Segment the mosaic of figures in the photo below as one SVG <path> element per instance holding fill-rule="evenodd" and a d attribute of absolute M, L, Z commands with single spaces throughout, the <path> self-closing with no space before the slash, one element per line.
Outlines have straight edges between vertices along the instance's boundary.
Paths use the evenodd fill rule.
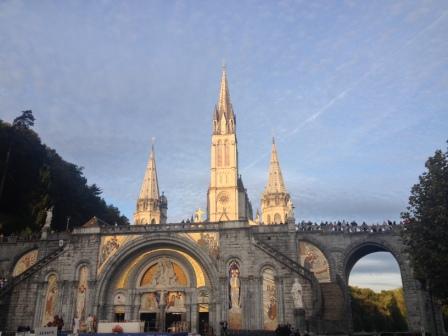
<path fill-rule="evenodd" d="M 219 234 L 216 232 L 202 232 L 200 233 L 188 233 L 187 236 L 193 240 L 205 251 L 212 257 L 214 258 L 218 258 L 219 254 Z"/>
<path fill-rule="evenodd" d="M 229 271 L 229 329 L 241 329 L 242 324 L 241 313 L 241 293 L 240 270 L 239 265 L 236 261 L 230 262 Z"/>
<path fill-rule="evenodd" d="M 53 321 L 56 314 L 56 306 L 58 298 L 58 288 L 57 279 L 56 275 L 53 274 L 48 277 L 47 284 L 47 290 L 44 303 L 44 310 L 42 322 L 42 326 L 47 326 L 47 324 Z"/>
<path fill-rule="evenodd" d="M 19 259 L 16 264 L 13 270 L 13 277 L 15 277 L 21 274 L 36 263 L 38 254 L 38 250 L 33 250 L 28 252 Z"/>
<path fill-rule="evenodd" d="M 141 279 L 140 286 L 148 287 L 163 288 L 171 287 L 188 286 L 188 279 L 185 272 L 182 268 L 178 263 L 171 259 L 166 257 L 162 257 L 154 264 L 148 268 Z"/>
<path fill-rule="evenodd" d="M 167 291 L 160 291 L 144 293 L 141 298 L 140 312 L 158 312 L 162 307 L 168 313 L 182 313 L 186 312 L 185 301 L 185 293 L 181 291 Z"/>
<path fill-rule="evenodd" d="M 273 270 L 268 268 L 263 271 L 262 276 L 262 282 L 263 304 L 263 322 L 265 330 L 275 330 L 278 324 L 277 311 L 277 290 L 275 280 L 275 274 Z"/>
<path fill-rule="evenodd" d="M 98 274 L 102 272 L 103 267 L 108 259 L 114 255 L 125 243 L 133 239 L 138 236 L 121 235 L 123 236 L 114 235 L 116 236 L 105 236 L 101 238 L 101 243 L 99 252 L 98 265 Z"/>
<path fill-rule="evenodd" d="M 85 320 L 87 316 L 86 311 L 87 296 L 88 290 L 88 286 L 89 270 L 87 266 L 82 266 L 79 271 L 79 280 L 78 287 L 76 293 L 76 301 L 75 318 L 81 321 Z"/>
<path fill-rule="evenodd" d="M 299 245 L 299 252 L 300 262 L 302 266 L 314 273 L 319 282 L 330 282 L 330 275 L 328 262 L 321 250 L 314 245 L 307 242 L 301 241 Z"/>

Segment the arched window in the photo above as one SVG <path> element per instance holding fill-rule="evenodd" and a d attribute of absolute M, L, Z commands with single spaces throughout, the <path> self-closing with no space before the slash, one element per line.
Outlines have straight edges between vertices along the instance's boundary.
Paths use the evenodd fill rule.
<path fill-rule="evenodd" d="M 217 167 L 223 166 L 222 165 L 222 146 L 221 141 L 218 141 L 217 148 Z"/>
<path fill-rule="evenodd" d="M 263 326 L 265 330 L 275 330 L 277 326 L 278 322 L 277 295 L 277 290 L 275 280 L 275 274 L 274 270 L 270 268 L 266 268 L 262 273 L 262 277 L 263 309 Z"/>
<path fill-rule="evenodd" d="M 89 271 L 88 267 L 84 265 L 79 270 L 79 276 L 78 287 L 76 291 L 76 296 L 75 317 L 77 317 L 83 321 L 87 316 L 86 310 L 87 308 L 88 281 L 89 279 Z"/>
<path fill-rule="evenodd" d="M 229 166 L 229 145 L 227 141 L 227 139 L 224 143 L 224 164 L 225 166 Z"/>
<path fill-rule="evenodd" d="M 151 224 L 156 224 L 156 222 L 154 218 L 151 220 Z"/>
<path fill-rule="evenodd" d="M 42 324 L 46 326 L 48 323 L 53 321 L 56 314 L 57 309 L 58 295 L 58 288 L 57 277 L 55 274 L 51 274 L 47 280 L 47 289 L 44 304 Z"/>
<path fill-rule="evenodd" d="M 280 224 L 282 220 L 281 219 L 281 215 L 277 213 L 274 215 L 274 223 L 276 224 Z"/>

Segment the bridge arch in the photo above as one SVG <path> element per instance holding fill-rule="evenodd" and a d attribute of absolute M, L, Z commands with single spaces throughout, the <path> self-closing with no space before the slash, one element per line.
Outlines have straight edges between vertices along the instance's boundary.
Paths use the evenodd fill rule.
<path fill-rule="evenodd" d="M 344 256 L 341 267 L 342 273 L 342 279 L 345 284 L 346 290 L 345 295 L 346 299 L 347 314 L 350 326 L 352 322 L 351 301 L 349 291 L 349 279 L 350 273 L 357 262 L 364 257 L 370 254 L 378 252 L 387 252 L 391 254 L 397 263 L 400 271 L 405 302 L 407 310 L 407 321 L 409 330 L 418 330 L 420 324 L 421 308 L 416 303 L 420 301 L 418 294 L 419 289 L 417 282 L 413 280 L 412 272 L 407 255 L 403 249 L 403 244 L 399 235 L 391 235 L 380 234 L 376 235 L 371 235 L 355 241 L 347 246 L 344 251 Z"/>

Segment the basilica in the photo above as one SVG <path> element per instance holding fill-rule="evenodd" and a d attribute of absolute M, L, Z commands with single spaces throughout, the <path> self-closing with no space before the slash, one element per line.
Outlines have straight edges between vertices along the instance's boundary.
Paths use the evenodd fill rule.
<path fill-rule="evenodd" d="M 255 214 L 238 170 L 237 122 L 231 101 L 226 70 L 223 68 L 217 103 L 212 114 L 210 183 L 208 187 L 206 212 L 198 210 L 191 222 L 169 223 L 168 198 L 159 192 L 154 145 L 151 150 L 137 202 L 132 226 L 112 226 L 95 217 L 71 232 L 52 233 L 52 210 L 48 209 L 46 222 L 39 240 L 29 241 L 10 239 L 0 243 L 0 268 L 8 279 L 7 285 L 0 289 L 0 330 L 16 330 L 20 325 L 35 328 L 48 325 L 57 316 L 65 321 L 63 329 L 73 331 L 75 320 L 79 331 L 87 331 L 94 316 L 98 332 L 111 333 L 119 326 L 126 332 L 184 332 L 221 335 L 223 329 L 273 332 L 279 324 L 290 324 L 302 333 L 307 331 L 320 334 L 351 333 L 352 323 L 348 279 L 353 266 L 362 256 L 379 251 L 389 251 L 399 263 L 407 311 L 407 322 L 410 330 L 442 330 L 442 319 L 429 295 L 415 278 L 399 233 L 400 227 L 386 227 L 376 230 L 323 229 L 316 226 L 302 227 L 297 225 L 292 201 L 282 174 L 276 145 L 273 139 L 266 186 L 261 196 L 261 211 Z"/>

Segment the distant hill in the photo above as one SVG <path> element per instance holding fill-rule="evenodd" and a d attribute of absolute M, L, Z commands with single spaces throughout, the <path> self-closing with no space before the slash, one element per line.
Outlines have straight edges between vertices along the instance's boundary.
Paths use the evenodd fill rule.
<path fill-rule="evenodd" d="M 407 315 L 402 288 L 391 290 L 383 290 L 379 294 L 370 289 L 366 288 L 350 287 L 351 302 L 354 331 L 407 331 L 406 315 Z"/>
<path fill-rule="evenodd" d="M 114 206 L 106 203 L 104 199 L 100 197 L 101 189 L 94 184 L 89 185 L 83 174 L 81 167 L 66 161 L 54 150 L 42 143 L 37 133 L 31 129 L 34 118 L 29 110 L 27 117 L 33 119 L 28 123 L 19 123 L 17 117 L 12 124 L 0 120 L 0 179 L 4 180 L 4 186 L 0 196 L 0 231 L 4 234 L 16 234 L 29 235 L 40 230 L 45 220 L 46 209 L 54 205 L 52 229 L 56 231 L 65 230 L 68 217 L 71 228 L 82 225 L 92 217 L 96 216 L 109 223 L 121 225 L 128 224 L 128 219 Z"/>

